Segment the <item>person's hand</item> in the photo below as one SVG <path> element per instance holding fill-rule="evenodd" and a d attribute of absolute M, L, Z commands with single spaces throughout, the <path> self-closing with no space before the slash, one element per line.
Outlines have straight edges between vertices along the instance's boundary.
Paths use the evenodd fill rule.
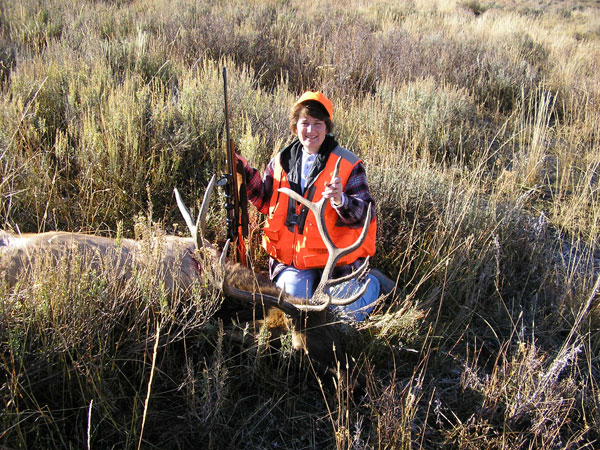
<path fill-rule="evenodd" d="M 325 182 L 325 188 L 323 192 L 323 197 L 327 199 L 332 199 L 336 205 L 340 205 L 342 202 L 342 196 L 343 190 L 341 180 L 342 179 L 338 177 L 334 177 L 330 182 Z"/>
<path fill-rule="evenodd" d="M 236 154 L 236 159 L 240 162 L 241 162 L 244 168 L 248 167 L 249 164 L 248 163 L 246 159 L 241 155 L 237 153 Z"/>

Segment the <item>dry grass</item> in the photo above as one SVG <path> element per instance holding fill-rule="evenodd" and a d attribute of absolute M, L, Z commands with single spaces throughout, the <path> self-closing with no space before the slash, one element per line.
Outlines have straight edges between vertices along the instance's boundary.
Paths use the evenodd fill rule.
<path fill-rule="evenodd" d="M 308 5 L 290 1 L 219 2 L 11 0 L 0 4 L 0 217 L 4 228 L 34 231 L 65 229 L 134 236 L 136 225 L 144 238 L 172 230 L 178 219 L 171 192 L 177 185 L 188 199 L 199 195 L 209 175 L 224 167 L 221 68 L 227 64 L 234 137 L 243 154 L 261 168 L 288 139 L 287 106 L 306 88 L 324 90 L 334 101 L 335 136 L 365 160 L 381 226 L 375 263 L 397 281 L 397 287 L 367 324 L 347 327 L 347 347 L 363 388 L 351 393 L 345 380 L 320 384 L 309 366 L 286 349 L 234 344 L 213 314 L 217 295 L 198 287 L 193 295 L 167 297 L 151 271 L 123 286 L 110 268 L 94 272 L 76 260 L 62 261 L 55 269 L 40 265 L 15 290 L 0 287 L 0 447 L 23 448 L 205 448 L 595 448 L 600 437 L 598 298 L 593 286 L 599 274 L 600 18 L 597 2 L 428 1 L 317 1 Z M 210 222 L 214 236 L 223 237 L 222 213 L 214 210 Z"/>

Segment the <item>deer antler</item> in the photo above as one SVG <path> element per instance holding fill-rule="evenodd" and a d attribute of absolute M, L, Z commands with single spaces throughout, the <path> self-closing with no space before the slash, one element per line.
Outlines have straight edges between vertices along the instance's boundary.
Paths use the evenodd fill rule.
<path fill-rule="evenodd" d="M 312 211 L 317 221 L 317 226 L 329 254 L 321 279 L 312 298 L 313 304 L 296 305 L 297 308 L 307 311 L 320 311 L 325 309 L 330 305 L 337 305 L 341 306 L 349 304 L 360 298 L 368 289 L 369 279 L 357 293 L 347 298 L 333 298 L 330 292 L 330 288 L 343 282 L 360 277 L 367 271 L 369 259 L 368 256 L 361 266 L 355 271 L 347 276 L 336 279 L 330 279 L 336 264 L 341 258 L 359 248 L 366 238 L 371 220 L 371 204 L 368 205 L 367 216 L 361 233 L 357 241 L 345 248 L 339 248 L 335 246 L 325 225 L 325 210 L 329 201 L 323 197 L 317 202 L 310 201 L 288 188 L 281 188 L 277 191 L 286 194 Z M 332 178 L 338 176 L 341 157 L 336 163 Z"/>
<path fill-rule="evenodd" d="M 213 175 L 206 189 L 198 216 L 195 225 L 190 212 L 183 201 L 177 188 L 174 188 L 174 191 L 178 207 L 183 217 L 194 240 L 196 250 L 198 250 L 205 246 L 203 245 L 206 225 L 206 217 L 210 200 L 216 181 L 216 175 Z"/>

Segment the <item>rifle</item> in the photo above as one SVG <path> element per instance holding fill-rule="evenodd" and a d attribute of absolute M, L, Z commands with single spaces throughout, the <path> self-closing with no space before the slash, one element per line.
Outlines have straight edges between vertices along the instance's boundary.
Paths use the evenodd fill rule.
<path fill-rule="evenodd" d="M 248 235 L 248 204 L 247 197 L 246 178 L 242 163 L 238 161 L 235 155 L 236 152 L 233 140 L 230 135 L 228 103 L 226 66 L 223 70 L 224 94 L 225 117 L 227 172 L 219 180 L 216 184 L 224 188 L 226 201 L 225 206 L 227 213 L 227 236 L 230 241 L 235 244 L 235 260 L 244 266 L 247 266 L 247 261 L 245 243 L 245 239 Z"/>

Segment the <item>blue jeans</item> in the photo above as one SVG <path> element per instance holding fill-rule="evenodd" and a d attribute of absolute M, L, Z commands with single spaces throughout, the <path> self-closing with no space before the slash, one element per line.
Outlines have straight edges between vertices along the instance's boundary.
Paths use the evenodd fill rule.
<path fill-rule="evenodd" d="M 343 313 L 354 320 L 359 321 L 364 320 L 373 309 L 372 305 L 378 298 L 380 291 L 380 284 L 377 278 L 369 274 L 362 283 L 355 280 L 348 281 L 332 288 L 332 294 L 339 298 L 345 298 L 351 296 L 361 288 L 367 280 L 370 280 L 369 285 L 365 293 L 357 300 L 349 305 L 332 307 L 332 309 Z M 319 269 L 311 269 L 301 270 L 289 265 L 280 273 L 274 279 L 276 285 L 287 293 L 296 297 L 303 298 L 311 298 L 313 295 L 322 271 Z"/>

